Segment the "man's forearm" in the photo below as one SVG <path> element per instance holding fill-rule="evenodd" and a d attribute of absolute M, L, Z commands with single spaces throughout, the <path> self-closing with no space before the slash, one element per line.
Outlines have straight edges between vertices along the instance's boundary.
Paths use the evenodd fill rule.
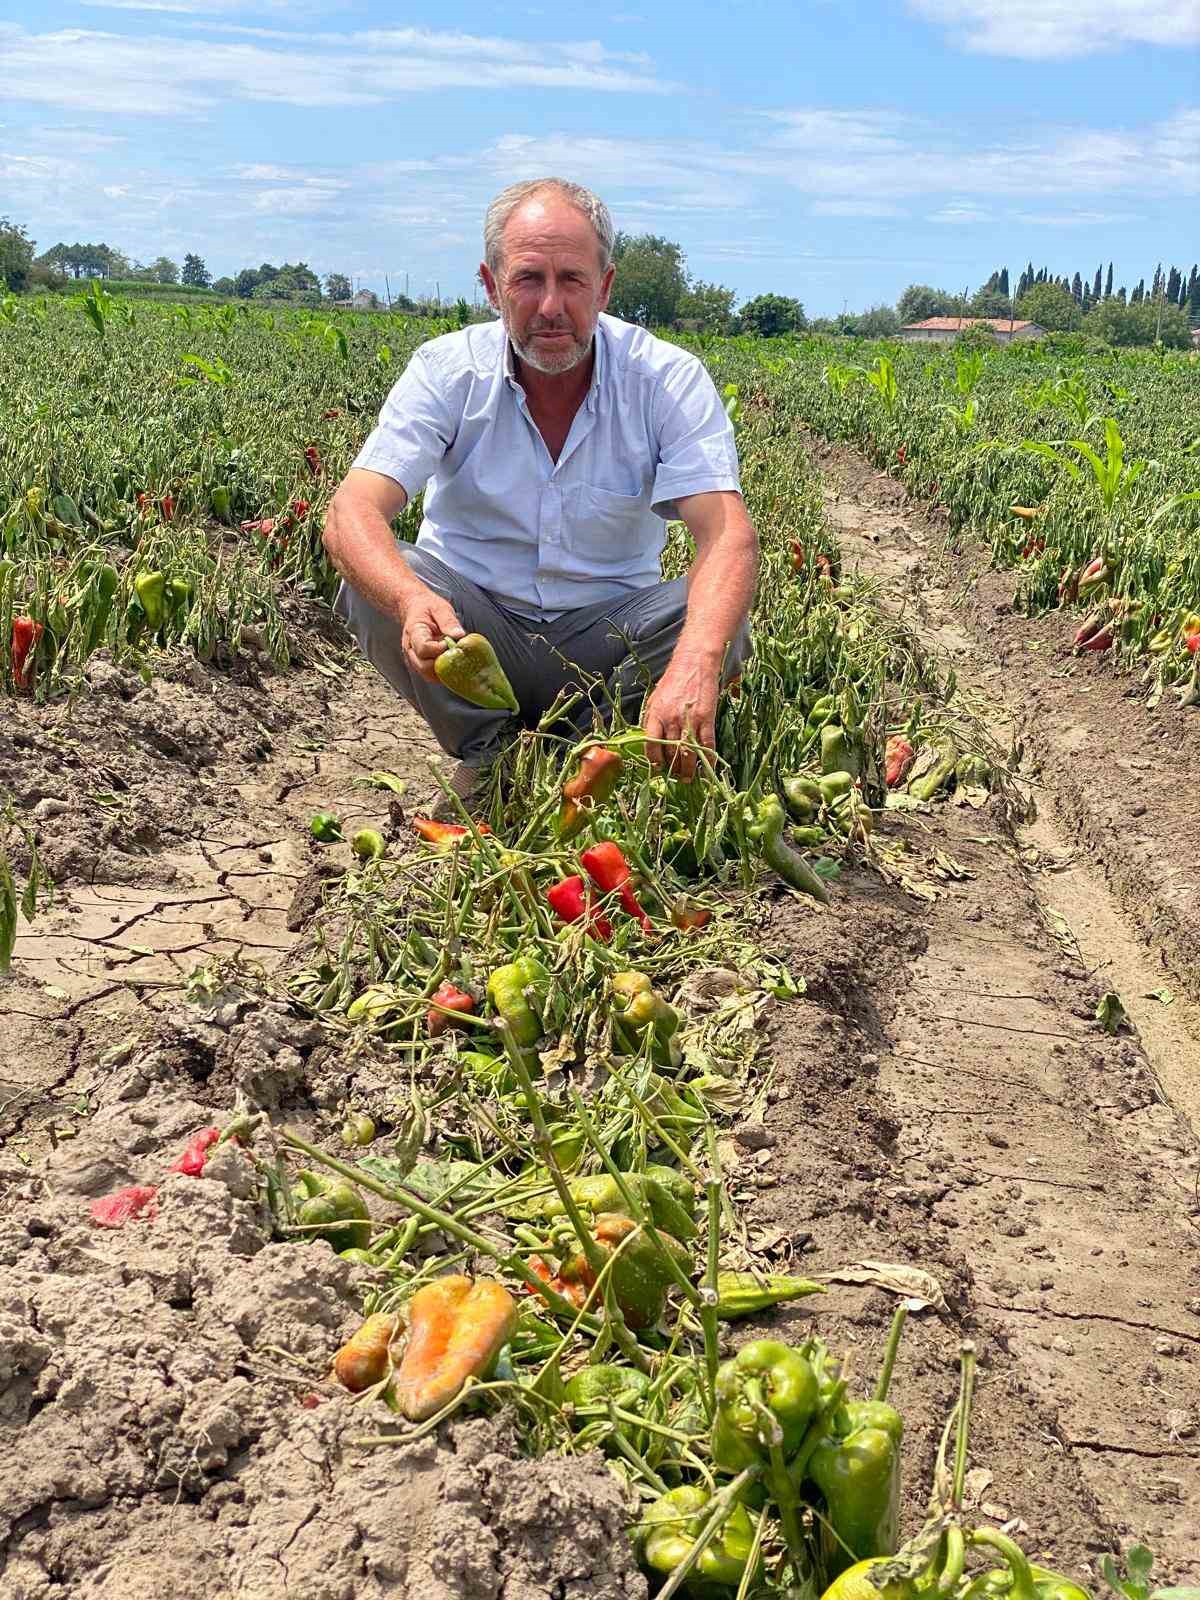
<path fill-rule="evenodd" d="M 352 587 L 378 610 L 399 620 L 414 595 L 425 592 L 426 587 L 411 570 L 400 551 L 388 519 L 374 506 L 354 499 L 340 505 L 336 499 L 329 506 L 324 533 L 324 545 L 333 565 Z"/>
<path fill-rule="evenodd" d="M 728 509 L 722 530 L 703 544 L 689 572 L 687 616 L 676 647 L 677 654 L 708 661 L 718 669 L 727 648 L 744 623 L 754 597 L 758 572 L 758 544 L 754 528 L 741 505 Z"/>

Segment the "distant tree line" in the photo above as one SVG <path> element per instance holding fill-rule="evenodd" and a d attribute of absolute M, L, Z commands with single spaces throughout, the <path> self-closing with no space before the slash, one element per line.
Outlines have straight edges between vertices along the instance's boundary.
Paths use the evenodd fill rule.
<path fill-rule="evenodd" d="M 657 235 L 618 233 L 614 253 L 617 270 L 609 306 L 614 315 L 648 326 L 718 334 L 745 333 L 767 337 L 806 331 L 885 338 L 907 324 L 938 316 L 1031 320 L 1050 331 L 1083 331 L 1113 345 L 1162 344 L 1183 349 L 1190 343 L 1190 325 L 1200 323 L 1200 266 L 1156 268 L 1150 279 L 1114 289 L 1114 264 L 1099 265 L 1092 275 L 1058 276 L 1029 262 L 1012 288 L 1008 266 L 998 268 L 973 292 L 956 293 L 924 284 L 909 284 L 894 307 L 881 303 L 863 311 L 809 320 L 799 299 L 780 293 L 762 293 L 737 306 L 735 290 L 691 276 L 680 244 Z M 0 217 L 0 282 L 16 293 L 31 288 L 61 288 L 81 279 L 100 278 L 259 301 L 310 306 L 351 301 L 353 284 L 345 273 L 329 273 L 322 280 L 305 262 L 263 263 L 214 280 L 200 254 L 186 253 L 181 266 L 164 255 L 145 265 L 106 244 L 57 243 L 38 256 L 23 226 Z M 389 308 L 418 315 L 448 315 L 460 325 L 491 314 L 460 298 L 454 303 L 398 295 Z M 362 295 L 367 306 L 380 305 L 375 295 Z"/>

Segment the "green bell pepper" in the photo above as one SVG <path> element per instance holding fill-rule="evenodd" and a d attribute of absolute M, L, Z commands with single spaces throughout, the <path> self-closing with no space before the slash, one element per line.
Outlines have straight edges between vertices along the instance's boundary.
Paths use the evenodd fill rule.
<path fill-rule="evenodd" d="M 639 1527 L 639 1540 L 643 1564 L 652 1575 L 667 1579 L 688 1557 L 708 1517 L 712 1496 L 699 1485 L 684 1485 L 667 1492 L 645 1509 Z M 689 1593 L 700 1596 L 712 1594 L 717 1585 L 735 1589 L 741 1582 L 754 1547 L 754 1529 L 745 1506 L 737 1502 L 715 1538 L 704 1549 L 684 1586 Z"/>
<path fill-rule="evenodd" d="M 821 729 L 820 756 L 822 774 L 828 775 L 839 772 L 848 772 L 853 779 L 861 776 L 861 761 L 847 739 L 846 731 L 839 723 L 829 722 Z"/>
<path fill-rule="evenodd" d="M 358 1190 L 343 1178 L 326 1178 L 307 1170 L 298 1174 L 298 1185 L 293 1198 L 298 1202 L 296 1220 L 299 1225 L 314 1229 L 313 1238 L 321 1238 L 337 1253 L 350 1249 L 367 1249 L 370 1243 L 371 1225 L 369 1213 Z"/>
<path fill-rule="evenodd" d="M 712 1461 L 717 1470 L 734 1473 L 769 1460 L 772 1445 L 778 1446 L 786 1457 L 796 1452 L 819 1405 L 818 1377 L 804 1352 L 776 1340 L 762 1339 L 751 1342 L 719 1367 L 715 1386 L 717 1402 L 712 1435 Z"/>
<path fill-rule="evenodd" d="M 900 1451 L 904 1423 L 898 1411 L 882 1401 L 847 1402 L 834 1411 L 808 1462 L 807 1475 L 825 1499 L 828 1526 L 822 1525 L 822 1542 L 828 1575 L 833 1578 L 857 1560 L 894 1554 L 899 1537 Z"/>
<path fill-rule="evenodd" d="M 682 1241 L 694 1238 L 698 1230 L 689 1208 L 695 1208 L 694 1190 L 685 1203 L 669 1188 L 648 1173 L 622 1173 L 625 1188 L 647 1209 L 656 1228 L 663 1229 Z M 594 1215 L 607 1214 L 629 1215 L 630 1211 L 617 1182 L 609 1173 L 572 1179 L 568 1186 L 572 1198 L 581 1209 Z M 556 1191 L 514 1208 L 512 1214 L 539 1220 L 550 1220 L 565 1214 L 565 1204 Z"/>
<path fill-rule="evenodd" d="M 648 1374 L 612 1363 L 600 1363 L 584 1367 L 567 1381 L 564 1388 L 564 1400 L 576 1407 L 593 1405 L 611 1399 L 615 1401 L 624 1396 L 635 1404 L 643 1398 L 651 1386 L 651 1380 Z"/>
<path fill-rule="evenodd" d="M 497 1015 L 507 1024 L 513 1044 L 520 1049 L 527 1049 L 537 1043 L 543 1032 L 539 1001 L 543 999 L 549 979 L 546 969 L 537 957 L 523 953 L 512 962 L 495 969 L 487 981 L 487 994 Z"/>

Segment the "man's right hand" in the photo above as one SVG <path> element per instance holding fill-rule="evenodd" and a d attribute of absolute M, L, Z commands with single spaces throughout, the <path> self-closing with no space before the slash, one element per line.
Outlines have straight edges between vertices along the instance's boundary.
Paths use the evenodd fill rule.
<path fill-rule="evenodd" d="M 407 664 L 415 674 L 431 682 L 437 681 L 434 663 L 445 648 L 444 639 L 460 639 L 466 633 L 450 604 L 431 590 L 423 586 L 404 602 L 401 620 L 401 640 Z"/>

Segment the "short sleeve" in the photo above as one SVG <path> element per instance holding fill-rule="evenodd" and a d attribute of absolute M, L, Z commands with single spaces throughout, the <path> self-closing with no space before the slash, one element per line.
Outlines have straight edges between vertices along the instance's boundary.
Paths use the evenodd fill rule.
<path fill-rule="evenodd" d="M 448 386 L 422 347 L 414 352 L 406 368 L 387 396 L 377 423 L 352 464 L 392 478 L 403 487 L 410 503 L 423 489 L 444 456 L 457 431 L 457 420 L 453 417 Z"/>
<path fill-rule="evenodd" d="M 698 359 L 690 358 L 673 363 L 656 387 L 652 415 L 659 455 L 651 499 L 652 509 L 667 521 L 678 517 L 677 500 L 692 494 L 716 491 L 740 491 L 736 445 L 733 429 L 711 377 Z"/>

